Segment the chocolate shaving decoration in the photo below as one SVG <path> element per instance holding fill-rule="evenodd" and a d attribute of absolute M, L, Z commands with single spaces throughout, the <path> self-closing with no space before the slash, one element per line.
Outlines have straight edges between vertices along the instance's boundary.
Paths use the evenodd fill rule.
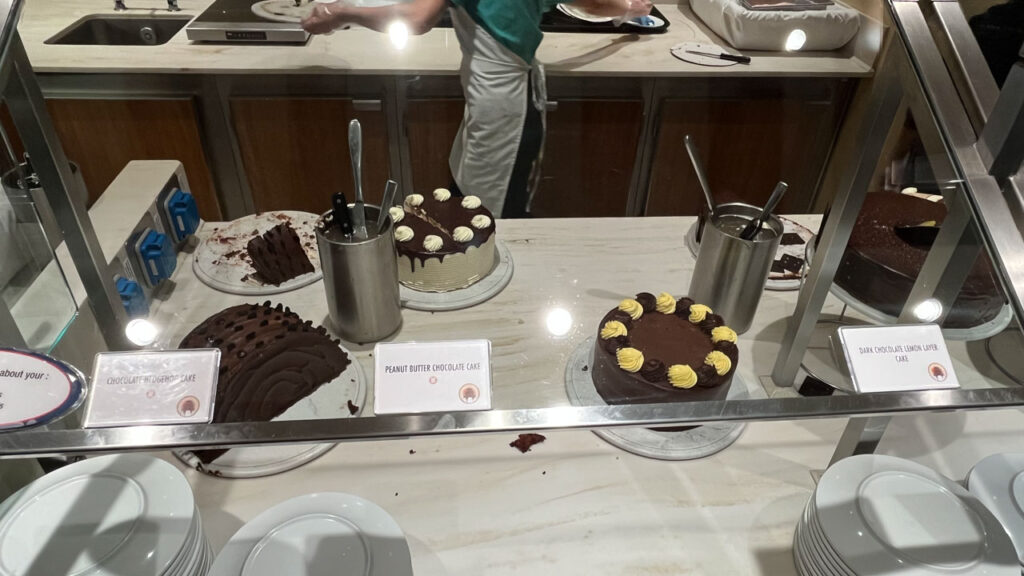
<path fill-rule="evenodd" d="M 352 401 L 353 400 L 348 400 L 347 403 L 347 408 L 349 412 L 353 416 L 357 414 L 359 410 L 359 406 L 355 405 Z"/>
<path fill-rule="evenodd" d="M 694 368 L 698 377 L 698 381 L 697 385 L 701 387 L 710 388 L 715 387 L 723 383 L 722 377 L 720 377 L 714 367 L 703 363 L 701 366 Z"/>
<path fill-rule="evenodd" d="M 649 382 L 663 382 L 667 381 L 667 369 L 662 361 L 655 359 L 650 359 L 645 361 L 640 371 L 642 377 Z"/>
<path fill-rule="evenodd" d="M 635 298 L 638 303 L 642 306 L 644 313 L 650 313 L 656 310 L 656 305 L 657 299 L 653 294 L 642 292 L 637 294 Z"/>
<path fill-rule="evenodd" d="M 688 318 L 690 314 L 690 309 L 695 303 L 695 301 L 687 297 L 684 297 L 677 300 L 677 302 L 675 314 L 680 317 L 689 319 Z"/>

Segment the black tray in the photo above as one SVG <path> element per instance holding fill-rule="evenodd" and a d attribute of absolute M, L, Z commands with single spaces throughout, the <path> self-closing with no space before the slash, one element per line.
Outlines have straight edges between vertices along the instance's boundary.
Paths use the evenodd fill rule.
<path fill-rule="evenodd" d="M 647 28 L 629 25 L 617 26 L 610 22 L 594 23 L 583 21 L 567 15 L 556 9 L 549 11 L 543 15 L 540 27 L 543 32 L 574 33 L 655 34 L 664 33 L 670 25 L 669 21 L 658 8 L 654 7 L 650 15 L 660 17 L 666 24 L 655 28 Z M 442 28 L 451 28 L 452 24 L 449 12 L 445 10 L 441 19 L 436 26 Z"/>

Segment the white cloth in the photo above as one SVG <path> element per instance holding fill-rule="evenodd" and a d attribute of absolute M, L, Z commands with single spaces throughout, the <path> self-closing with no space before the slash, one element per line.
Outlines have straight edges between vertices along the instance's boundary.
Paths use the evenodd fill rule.
<path fill-rule="evenodd" d="M 860 28 L 860 13 L 856 10 L 837 4 L 822 10 L 794 11 L 754 11 L 746 9 L 738 0 L 691 0 L 691 7 L 696 15 L 714 32 L 736 49 L 781 51 L 785 49 L 787 39 L 794 30 L 802 30 L 806 36 L 806 40 L 800 51 L 828 51 L 840 48 L 854 38 Z"/>
<path fill-rule="evenodd" d="M 537 62 L 529 64 L 495 39 L 472 19 L 463 8 L 453 7 L 451 11 L 453 23 L 463 54 L 460 71 L 466 104 L 463 120 L 450 154 L 450 170 L 462 194 L 479 196 L 485 205 L 497 214 L 501 213 L 519 148 L 528 106 L 532 104 L 543 114 L 547 97 L 543 69 Z M 532 74 L 533 94 L 528 93 Z"/>

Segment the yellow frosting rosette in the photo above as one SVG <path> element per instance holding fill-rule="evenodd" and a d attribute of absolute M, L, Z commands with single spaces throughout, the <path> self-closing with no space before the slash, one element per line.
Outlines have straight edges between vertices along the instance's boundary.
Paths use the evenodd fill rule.
<path fill-rule="evenodd" d="M 711 337 L 713 343 L 718 343 L 724 341 L 733 343 L 737 343 L 737 334 L 731 329 L 726 326 L 720 326 L 713 329 L 712 328 Z"/>
<path fill-rule="evenodd" d="M 718 375 L 723 376 L 727 374 L 732 367 L 732 363 L 727 355 L 719 351 L 712 351 L 705 357 L 705 364 L 712 366 Z"/>
<path fill-rule="evenodd" d="M 627 329 L 623 323 L 615 320 L 612 320 L 605 323 L 600 332 L 600 337 L 605 340 L 608 340 L 617 337 L 627 335 Z"/>
<path fill-rule="evenodd" d="M 644 363 L 644 356 L 640 351 L 634 348 L 622 348 L 616 351 L 616 356 L 619 367 L 627 372 L 636 373 L 641 369 Z"/>
<path fill-rule="evenodd" d="M 643 307 L 639 302 L 633 299 L 624 299 L 619 303 L 618 309 L 630 315 L 633 320 L 639 319 L 643 314 Z"/>
<path fill-rule="evenodd" d="M 690 307 L 689 321 L 694 324 L 696 324 L 704 321 L 708 315 L 712 314 L 712 310 L 708 306 L 701 304 L 695 304 Z"/>
<path fill-rule="evenodd" d="M 673 365 L 668 368 L 668 378 L 670 383 L 676 388 L 687 389 L 693 388 L 698 382 L 698 377 L 696 373 L 689 365 L 682 364 Z"/>
<path fill-rule="evenodd" d="M 658 295 L 656 302 L 656 310 L 663 314 L 673 314 L 676 310 L 676 301 L 674 297 L 666 292 L 663 292 Z"/>

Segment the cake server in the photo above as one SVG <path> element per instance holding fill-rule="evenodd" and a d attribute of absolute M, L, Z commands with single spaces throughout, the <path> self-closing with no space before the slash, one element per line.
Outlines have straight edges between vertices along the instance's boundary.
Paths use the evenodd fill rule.
<path fill-rule="evenodd" d="M 392 206 L 394 202 L 394 198 L 398 187 L 398 183 L 392 180 L 388 180 L 386 186 L 377 221 L 377 230 L 379 231 L 383 228 L 384 222 L 389 210 Z"/>
<path fill-rule="evenodd" d="M 351 161 L 354 175 L 355 199 L 351 214 L 353 233 L 357 240 L 365 240 L 368 236 L 366 225 L 365 209 L 363 192 L 362 171 L 361 161 L 362 157 L 362 134 L 361 125 L 358 120 L 354 119 L 349 123 L 349 144 Z"/>
<path fill-rule="evenodd" d="M 763 226 L 766 219 L 770 216 L 772 212 L 781 200 L 783 196 L 788 189 L 788 184 L 780 181 L 776 186 L 758 218 L 751 220 L 739 234 L 739 238 L 745 240 L 750 240 L 754 239 Z"/>
<path fill-rule="evenodd" d="M 703 191 L 708 208 L 710 217 L 715 214 L 715 203 L 712 196 L 706 173 L 698 152 L 691 136 L 687 134 L 684 139 L 686 148 L 694 168 Z"/>

